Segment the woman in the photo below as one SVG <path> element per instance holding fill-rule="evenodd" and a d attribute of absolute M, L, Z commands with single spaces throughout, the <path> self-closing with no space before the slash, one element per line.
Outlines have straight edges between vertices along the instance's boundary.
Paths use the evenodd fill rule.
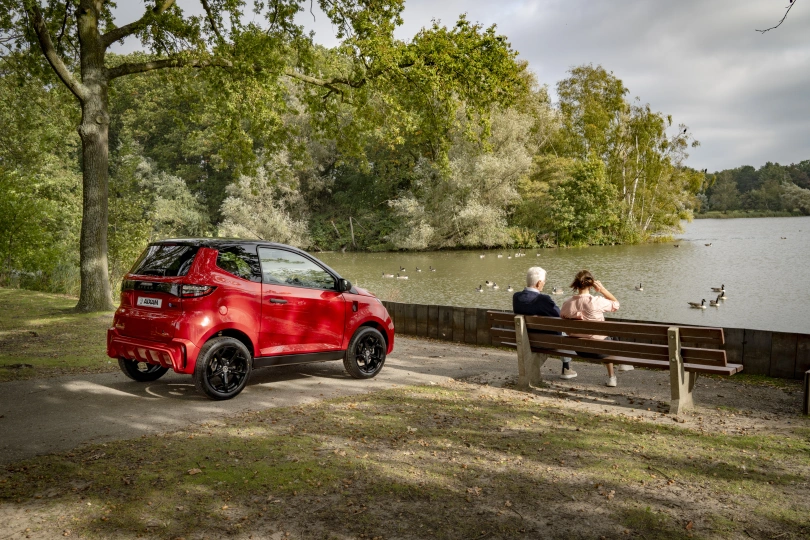
<path fill-rule="evenodd" d="M 599 281 L 595 280 L 589 270 L 582 270 L 576 276 L 570 286 L 576 294 L 565 301 L 561 307 L 561 318 L 593 321 L 605 321 L 603 312 L 616 312 L 620 306 L 618 301 Z M 607 363 L 608 378 L 605 386 L 612 387 L 618 386 L 612 363 Z M 601 340 L 608 339 L 607 336 L 578 334 L 570 334 L 571 337 L 597 339 Z M 581 357 L 602 358 L 606 356 L 592 353 L 578 353 Z M 589 291 L 592 287 L 603 296 L 592 296 Z"/>

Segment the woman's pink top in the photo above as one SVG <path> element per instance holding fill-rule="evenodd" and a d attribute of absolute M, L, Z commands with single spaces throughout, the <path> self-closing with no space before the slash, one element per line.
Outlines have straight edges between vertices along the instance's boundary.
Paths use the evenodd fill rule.
<path fill-rule="evenodd" d="M 603 312 L 614 312 L 618 310 L 620 306 L 619 301 L 612 301 L 600 296 L 594 296 L 588 293 L 573 296 L 565 301 L 561 308 L 561 317 L 567 319 L 571 319 L 593 321 L 605 321 Z M 607 336 L 578 334 L 568 334 L 572 337 L 596 339 L 606 339 Z"/>

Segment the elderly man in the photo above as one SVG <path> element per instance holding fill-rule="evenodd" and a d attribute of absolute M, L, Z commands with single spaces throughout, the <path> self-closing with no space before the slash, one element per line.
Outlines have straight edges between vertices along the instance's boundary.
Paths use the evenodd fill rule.
<path fill-rule="evenodd" d="M 560 310 L 551 297 L 541 292 L 546 284 L 546 271 L 540 267 L 531 267 L 527 273 L 527 287 L 522 291 L 513 294 L 513 312 L 517 315 L 536 315 L 560 318 Z M 570 357 L 562 357 L 563 365 L 561 379 L 571 379 L 577 377 L 577 373 L 570 368 Z M 530 330 L 530 332 L 544 333 L 539 330 Z"/>

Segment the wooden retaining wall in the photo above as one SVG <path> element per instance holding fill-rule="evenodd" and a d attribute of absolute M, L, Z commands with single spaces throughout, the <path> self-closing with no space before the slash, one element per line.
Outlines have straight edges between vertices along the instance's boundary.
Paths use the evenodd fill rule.
<path fill-rule="evenodd" d="M 724 328 L 726 344 L 725 348 L 729 363 L 743 363 L 745 373 L 790 379 L 803 379 L 810 368 L 810 334 L 803 334 L 732 328 Z M 413 304 L 383 301 L 394 322 L 397 334 L 417 336 L 462 343 L 481 345 L 491 345 L 487 322 L 486 312 L 493 309 Z M 653 322 L 614 318 L 610 321 L 641 322 Z M 660 323 L 678 326 L 678 323 Z"/>

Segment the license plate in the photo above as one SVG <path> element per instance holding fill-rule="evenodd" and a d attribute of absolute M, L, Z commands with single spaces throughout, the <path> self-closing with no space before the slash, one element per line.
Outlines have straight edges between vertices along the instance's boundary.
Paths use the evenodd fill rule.
<path fill-rule="evenodd" d="M 157 298 L 143 297 L 139 297 L 137 300 L 137 306 L 140 306 L 154 308 L 160 308 L 162 304 L 162 299 Z"/>

